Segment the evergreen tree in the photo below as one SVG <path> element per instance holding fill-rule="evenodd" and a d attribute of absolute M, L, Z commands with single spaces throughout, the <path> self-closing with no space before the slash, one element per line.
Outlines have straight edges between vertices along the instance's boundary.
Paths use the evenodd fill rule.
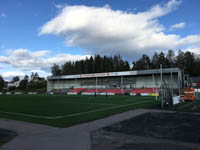
<path fill-rule="evenodd" d="M 94 73 L 94 60 L 92 56 L 91 56 L 89 60 L 88 67 L 88 72 L 90 73 Z"/>
<path fill-rule="evenodd" d="M 0 74 L 0 90 L 1 92 L 5 84 L 5 82 L 2 76 Z"/>
<path fill-rule="evenodd" d="M 152 67 L 150 68 L 154 69 L 158 69 L 160 67 L 159 64 L 159 57 L 157 52 L 155 52 L 152 58 L 151 65 L 152 63 Z"/>
<path fill-rule="evenodd" d="M 62 72 L 60 68 L 57 64 L 54 64 L 51 68 L 51 72 L 53 76 L 60 76 Z"/>
<path fill-rule="evenodd" d="M 103 61 L 100 55 L 95 55 L 94 63 L 95 65 L 95 73 L 98 73 L 103 72 Z"/>
<path fill-rule="evenodd" d="M 151 62 L 149 56 L 145 55 L 142 55 L 142 59 L 141 57 L 138 61 L 134 62 L 133 63 L 133 70 L 144 70 L 149 69 L 152 67 L 150 66 Z"/>
<path fill-rule="evenodd" d="M 126 62 L 125 60 L 124 69 L 125 67 L 124 71 L 130 71 L 130 66 L 127 60 Z"/>
<path fill-rule="evenodd" d="M 184 52 L 180 50 L 179 49 L 178 54 L 176 57 L 175 63 L 176 67 L 181 68 L 179 69 L 184 70 L 184 62 L 185 64 L 184 59 Z"/>
<path fill-rule="evenodd" d="M 174 67 L 175 59 L 175 54 L 173 50 L 168 50 L 167 58 L 168 62 L 168 67 Z"/>
<path fill-rule="evenodd" d="M 24 79 L 21 80 L 19 87 L 19 89 L 24 90 L 26 90 L 28 84 L 29 78 L 27 74 L 26 76 L 25 74 Z"/>
<path fill-rule="evenodd" d="M 14 78 L 13 76 L 12 82 L 15 82 L 20 80 L 19 76 L 15 76 Z"/>
<path fill-rule="evenodd" d="M 163 68 L 167 68 L 165 55 L 162 51 L 158 56 L 158 64 L 156 64 L 160 66 L 161 63 Z"/>
<path fill-rule="evenodd" d="M 200 62 L 200 58 L 198 58 L 195 60 L 195 64 L 193 68 L 193 75 L 196 76 L 200 76 L 200 68 L 199 70 Z"/>
<path fill-rule="evenodd" d="M 107 71 L 110 72 L 114 72 L 114 62 L 112 57 L 109 57 L 108 60 L 108 64 L 107 69 L 108 67 Z"/>
<path fill-rule="evenodd" d="M 119 56 L 115 55 L 113 59 L 114 67 L 114 71 L 116 71 L 114 72 L 119 71 Z"/>
<path fill-rule="evenodd" d="M 187 51 L 186 53 L 185 51 L 184 58 L 184 63 L 185 69 L 184 67 L 185 73 L 186 73 L 190 75 L 194 75 L 193 74 L 195 63 L 194 56 L 191 52 Z"/>

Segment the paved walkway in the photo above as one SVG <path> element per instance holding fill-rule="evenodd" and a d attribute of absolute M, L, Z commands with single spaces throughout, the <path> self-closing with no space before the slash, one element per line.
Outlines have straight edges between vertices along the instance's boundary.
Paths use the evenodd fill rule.
<path fill-rule="evenodd" d="M 90 131 L 94 131 L 95 130 L 109 125 L 126 119 L 140 115 L 147 112 L 156 112 L 156 110 L 137 109 L 139 110 L 136 110 L 130 111 L 109 117 L 102 119 L 101 119 L 87 123 L 82 124 L 73 126 L 68 128 L 57 128 L 48 126 L 17 121 L 5 119 L 0 119 L 0 128 L 11 130 L 17 132 L 19 135 L 13 139 L 13 140 L 6 144 L 1 147 L 0 150 L 91 150 L 90 145 L 90 134 L 89 136 Z"/>

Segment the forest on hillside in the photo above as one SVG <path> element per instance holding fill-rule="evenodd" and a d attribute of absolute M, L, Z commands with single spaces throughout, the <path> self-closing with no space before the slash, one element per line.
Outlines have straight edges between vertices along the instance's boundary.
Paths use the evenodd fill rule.
<path fill-rule="evenodd" d="M 172 50 L 168 50 L 168 53 L 166 54 L 162 52 L 159 53 L 155 52 L 152 57 L 147 56 L 149 55 L 143 54 L 141 58 L 136 61 L 132 61 L 132 64 L 126 60 L 122 59 L 122 57 L 118 54 L 119 55 L 109 56 L 104 56 L 98 55 L 92 56 L 89 58 L 84 59 L 86 60 L 72 61 L 66 61 L 63 65 L 59 66 L 60 65 L 54 64 L 51 68 L 51 72 L 53 76 L 69 75 L 78 74 L 96 73 L 107 72 L 113 72 L 124 71 L 137 70 L 156 69 L 160 68 L 160 64 L 162 64 L 163 68 L 174 68 L 176 67 L 182 69 L 180 70 L 184 72 L 184 74 L 188 74 L 192 76 L 200 76 L 200 56 L 194 53 L 188 51 L 186 52 L 179 50 L 177 55 L 174 54 L 176 53 Z"/>

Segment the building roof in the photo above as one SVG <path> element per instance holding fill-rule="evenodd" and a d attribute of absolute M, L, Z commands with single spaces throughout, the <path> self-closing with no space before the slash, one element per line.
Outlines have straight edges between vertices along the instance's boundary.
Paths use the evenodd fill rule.
<path fill-rule="evenodd" d="M 69 79 L 84 78 L 89 78 L 104 77 L 108 77 L 125 76 L 129 76 L 146 75 L 155 74 L 159 74 L 161 73 L 161 69 L 148 69 L 150 70 L 145 70 L 131 71 L 115 72 L 98 73 L 90 74 L 84 74 L 72 75 L 56 76 L 50 76 L 46 78 L 49 80 L 65 79 Z M 162 69 L 162 73 L 166 74 L 167 73 L 179 73 L 180 76 L 180 72 L 181 73 L 179 68 L 164 68 L 166 69 Z"/>

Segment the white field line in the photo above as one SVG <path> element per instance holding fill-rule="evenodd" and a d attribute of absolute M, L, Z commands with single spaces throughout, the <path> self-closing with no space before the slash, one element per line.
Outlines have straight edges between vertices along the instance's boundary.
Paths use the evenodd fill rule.
<path fill-rule="evenodd" d="M 0 111 L 0 113 L 8 114 L 21 116 L 32 117 L 37 118 L 48 119 L 52 119 L 52 117 L 41 116 L 37 115 L 33 115 L 27 114 L 17 113 L 4 111 Z"/>
<path fill-rule="evenodd" d="M 90 113 L 95 112 L 106 110 L 117 108 L 129 106 L 134 105 L 145 103 L 148 103 L 154 101 L 155 100 L 150 101 L 146 101 L 134 103 L 124 105 L 120 105 L 106 108 L 103 108 L 95 110 L 85 112 L 68 115 L 62 116 L 54 116 L 50 117 L 35 115 L 26 114 L 18 113 L 4 111 L 0 111 L 0 113 L 15 115 L 29 117 L 38 118 L 45 119 L 49 119 L 53 120 L 56 119 L 60 119 L 70 117 L 82 115 Z"/>
<path fill-rule="evenodd" d="M 145 101 L 143 102 L 134 103 L 130 104 L 122 105 L 111 107 L 99 109 L 86 112 L 78 113 L 64 116 L 62 116 L 53 117 L 51 118 L 58 119 L 70 117 L 77 116 L 90 113 L 95 112 L 106 110 L 117 108 L 129 106 L 139 104 L 151 102 L 153 101 Z"/>
<path fill-rule="evenodd" d="M 194 110 L 198 107 L 196 106 L 195 106 L 191 109 Z"/>
<path fill-rule="evenodd" d="M 178 108 L 179 110 L 184 108 L 196 102 L 197 101 L 193 101 L 193 102 L 186 104 Z"/>

